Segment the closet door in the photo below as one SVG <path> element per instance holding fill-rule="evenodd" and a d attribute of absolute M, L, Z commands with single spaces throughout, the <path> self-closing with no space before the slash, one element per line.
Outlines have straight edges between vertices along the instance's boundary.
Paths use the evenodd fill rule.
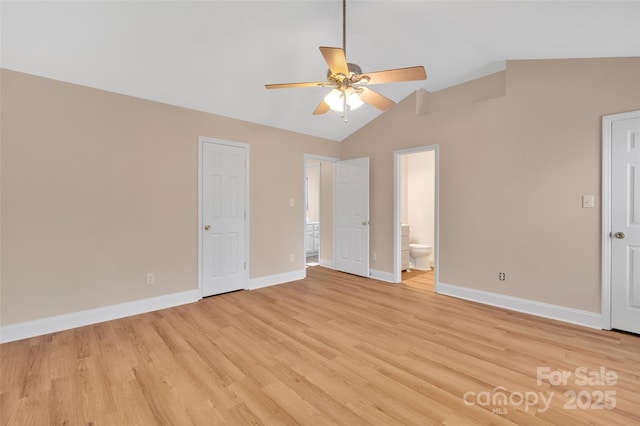
<path fill-rule="evenodd" d="M 202 279 L 203 297 L 246 288 L 246 252 L 245 243 L 246 221 L 246 149 L 242 147 L 207 142 L 202 145 L 202 227 L 201 231 L 202 253 Z"/>

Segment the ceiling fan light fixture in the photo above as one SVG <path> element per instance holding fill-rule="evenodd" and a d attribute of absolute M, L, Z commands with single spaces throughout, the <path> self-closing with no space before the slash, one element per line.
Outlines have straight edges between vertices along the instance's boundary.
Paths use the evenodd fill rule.
<path fill-rule="evenodd" d="M 346 96 L 346 103 L 351 111 L 361 106 L 364 102 L 360 98 L 358 91 L 352 87 L 350 87 L 344 90 L 334 89 L 325 96 L 324 100 L 329 106 L 333 110 L 339 112 L 344 112 L 344 100 Z"/>
<path fill-rule="evenodd" d="M 359 94 L 357 90 L 355 90 L 352 86 L 345 91 L 345 95 L 347 96 L 347 104 L 350 106 L 350 110 L 353 110 L 359 107 L 364 103 L 361 99 Z"/>
<path fill-rule="evenodd" d="M 344 103 L 341 90 L 334 89 L 325 96 L 324 100 L 329 106 L 333 110 L 339 112 L 344 112 Z"/>

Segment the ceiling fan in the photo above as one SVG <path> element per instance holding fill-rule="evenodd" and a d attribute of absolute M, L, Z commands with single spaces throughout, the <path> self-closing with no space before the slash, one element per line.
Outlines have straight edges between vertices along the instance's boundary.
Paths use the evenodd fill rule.
<path fill-rule="evenodd" d="M 294 88 L 303 87 L 335 87 L 332 91 L 323 99 L 314 111 L 314 115 L 324 114 L 330 109 L 343 113 L 343 117 L 347 123 L 347 109 L 352 110 L 360 106 L 365 102 L 383 111 L 394 105 L 394 101 L 367 87 L 370 85 L 406 81 L 423 80 L 427 78 L 424 66 L 419 66 L 364 73 L 358 65 L 346 62 L 346 0 L 343 0 L 343 48 L 323 47 L 319 48 L 329 68 L 326 81 L 273 84 L 265 84 L 266 89 Z"/>

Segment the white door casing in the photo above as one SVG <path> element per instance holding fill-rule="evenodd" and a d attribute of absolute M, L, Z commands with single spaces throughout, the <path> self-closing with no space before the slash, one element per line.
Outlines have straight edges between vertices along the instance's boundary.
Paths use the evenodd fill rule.
<path fill-rule="evenodd" d="M 640 114 L 610 121 L 611 155 L 611 225 L 608 237 L 610 242 L 611 258 L 611 328 L 640 333 Z"/>
<path fill-rule="evenodd" d="M 340 271 L 362 276 L 369 277 L 369 157 L 336 162 L 335 175 L 335 248 L 334 253 L 335 269 Z"/>
<path fill-rule="evenodd" d="M 401 206 L 402 199 L 401 180 L 401 158 L 406 155 L 430 151 L 434 152 L 434 243 L 433 248 L 434 270 L 434 289 L 438 293 L 439 273 L 440 269 L 438 264 L 439 260 L 439 145 L 436 144 L 410 148 L 394 151 L 394 257 L 394 263 L 393 282 L 398 283 L 402 282 L 401 251 Z"/>
<path fill-rule="evenodd" d="M 199 273 L 203 297 L 246 288 L 247 280 L 247 192 L 247 170 L 248 146 L 240 144 L 212 139 L 200 138 L 199 144 L 200 172 L 199 238 L 200 242 L 200 269 Z"/>
<path fill-rule="evenodd" d="M 303 161 L 303 167 L 305 179 L 304 191 L 304 199 L 307 200 L 307 160 L 314 160 L 323 163 L 330 163 L 334 164 L 339 160 L 334 157 L 321 156 L 313 154 L 304 154 Z M 320 199 L 319 204 L 320 214 L 319 221 L 322 221 L 322 218 L 324 209 L 330 209 L 335 219 L 335 203 L 333 199 L 330 204 L 324 205 L 322 201 L 323 198 L 322 193 L 324 192 L 322 184 L 322 174 L 321 172 L 320 185 Z M 303 213 L 303 222 L 305 239 L 304 246 L 303 259 L 306 258 L 307 251 L 307 247 L 313 247 L 313 235 L 307 235 L 306 214 L 306 209 Z M 334 235 L 334 228 L 325 223 L 320 223 L 320 235 L 328 235 L 324 233 L 327 233 Z M 318 240 L 318 245 L 317 249 L 318 255 L 318 263 L 322 262 L 320 249 Z M 334 267 L 335 264 L 333 259 L 324 259 L 325 261 L 330 260 L 330 267 Z M 332 179 L 331 187 L 335 187 L 335 179 Z M 335 173 L 335 168 L 333 172 Z"/>

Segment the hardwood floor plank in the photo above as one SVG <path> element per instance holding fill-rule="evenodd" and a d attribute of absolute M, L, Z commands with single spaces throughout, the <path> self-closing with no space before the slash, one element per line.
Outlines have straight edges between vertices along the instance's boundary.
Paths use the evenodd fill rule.
<path fill-rule="evenodd" d="M 286 412 L 293 417 L 298 424 L 313 424 L 324 417 L 322 413 L 302 398 L 294 391 L 281 381 L 278 381 L 263 387 L 263 392 Z M 325 424 L 329 424 L 333 422 L 322 422 Z"/>
<path fill-rule="evenodd" d="M 281 406 L 272 399 L 264 392 L 262 387 L 256 388 L 255 382 L 250 380 L 233 383 L 230 387 L 247 408 L 263 423 L 269 425 L 297 425 L 298 423 L 294 417 Z"/>
<path fill-rule="evenodd" d="M 294 370 L 285 363 L 280 363 L 274 369 L 279 379 L 299 396 L 317 409 L 322 415 L 320 418 L 323 424 L 325 420 L 329 423 L 354 425 L 365 424 L 364 420 L 344 405 L 342 401 L 333 397 L 308 378 Z"/>
<path fill-rule="evenodd" d="M 90 424 L 129 425 L 289 424 L 318 425 L 485 425 L 623 425 L 640 424 L 640 336 L 590 329 L 439 295 L 433 292 L 433 272 L 412 271 L 403 273 L 403 284 L 393 285 L 313 266 L 304 280 L 247 292 L 233 292 L 177 307 L 0 345 L 0 421 L 2 425 Z M 603 391 L 612 392 L 615 409 L 568 407 L 571 391 L 590 403 Z M 615 383 L 576 384 L 579 369 L 595 374 L 603 369 L 616 375 Z M 556 374 L 569 373 L 566 382 L 552 384 L 546 375 L 538 384 L 538 368 Z"/>

